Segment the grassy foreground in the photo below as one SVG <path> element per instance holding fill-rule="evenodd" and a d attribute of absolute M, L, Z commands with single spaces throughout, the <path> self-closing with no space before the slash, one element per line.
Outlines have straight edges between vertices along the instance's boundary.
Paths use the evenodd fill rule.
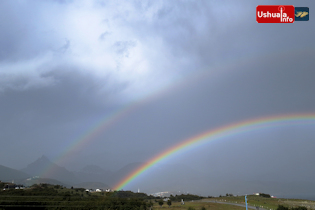
<path fill-rule="evenodd" d="M 251 195 L 247 196 L 248 205 L 261 207 L 262 208 L 276 210 L 279 204 L 290 208 L 293 207 L 304 206 L 308 208 L 309 209 L 315 209 L 315 201 L 297 199 L 293 199 L 275 198 L 267 198 L 259 196 L 253 195 Z M 235 196 L 237 197 L 231 196 L 223 196 L 225 197 L 215 198 L 210 198 L 205 200 L 217 200 L 217 201 L 233 203 L 245 204 L 245 197 L 243 196 Z"/>
<path fill-rule="evenodd" d="M 206 210 L 242 210 L 240 209 L 244 210 L 244 208 L 242 207 L 234 206 L 227 204 L 212 203 L 200 201 L 196 201 L 194 202 L 185 202 L 185 205 L 181 205 L 181 203 L 179 202 L 173 202 L 171 206 L 172 207 L 170 207 L 165 204 L 161 207 L 156 203 L 154 204 L 153 209 L 160 210 L 165 209 L 165 210 L 169 209 L 174 210 L 188 210 L 190 206 L 193 209 L 197 210 L 201 210 L 203 206 Z"/>
<path fill-rule="evenodd" d="M 153 208 L 159 210 L 163 209 L 182 210 L 202 210 L 203 206 L 207 210 L 239 210 L 244 210 L 246 207 L 233 206 L 235 205 L 217 203 L 207 202 L 208 201 L 215 200 L 221 202 L 234 203 L 241 204 L 245 204 L 245 200 L 244 196 L 239 196 L 237 197 L 227 197 L 215 198 L 205 199 L 198 201 L 190 202 L 192 201 L 186 202 L 184 206 L 179 202 L 173 202 L 171 207 L 167 206 L 165 202 L 161 208 L 158 203 L 154 203 Z M 280 204 L 281 205 L 289 208 L 294 207 L 304 206 L 308 209 L 315 209 L 315 201 L 304 200 L 296 199 L 287 199 L 269 198 L 265 198 L 257 196 L 247 196 L 249 197 L 248 201 L 248 205 L 253 206 L 258 206 L 258 207 L 270 210 L 276 210 Z"/>
<path fill-rule="evenodd" d="M 128 210 L 160 210 L 164 209 L 179 210 L 232 210 L 245 209 L 245 207 L 236 206 L 224 203 L 245 204 L 245 196 L 225 196 L 213 198 L 208 198 L 204 199 L 196 195 L 178 195 L 170 197 L 172 201 L 171 206 L 168 206 L 166 201 L 161 207 L 158 202 L 161 202 L 161 198 L 152 196 L 142 193 L 136 193 L 129 191 L 101 192 L 88 192 L 83 188 L 71 188 L 71 189 L 58 185 L 41 184 L 23 189 L 8 189 L 0 190 L 0 210 L 5 209 L 22 208 L 35 209 L 95 209 Z M 252 195 L 247 196 L 249 206 L 257 206 L 261 208 L 276 210 L 279 205 L 290 208 L 300 206 L 305 207 L 308 209 L 315 209 L 315 201 L 294 199 L 271 198 Z M 0 182 L 0 189 L 9 184 Z M 182 199 L 185 199 L 185 204 L 181 206 L 181 202 L 177 202 Z M 217 201 L 217 203 L 209 202 L 210 201 Z"/>

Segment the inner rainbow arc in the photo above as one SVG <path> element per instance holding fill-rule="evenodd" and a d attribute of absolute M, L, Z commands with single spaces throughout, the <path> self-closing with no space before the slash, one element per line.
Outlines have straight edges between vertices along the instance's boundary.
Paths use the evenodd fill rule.
<path fill-rule="evenodd" d="M 236 135 L 240 133 L 247 132 L 264 128 L 271 127 L 288 125 L 303 124 L 315 124 L 315 113 L 308 113 L 306 114 L 297 114 L 281 115 L 257 118 L 238 122 L 207 131 L 185 140 L 163 151 L 149 160 L 149 161 L 139 167 L 133 171 L 121 180 L 114 186 L 113 190 L 120 190 L 139 176 L 146 171 L 156 164 L 167 158 L 180 152 L 190 147 L 194 147 L 207 142 L 230 136 Z"/>

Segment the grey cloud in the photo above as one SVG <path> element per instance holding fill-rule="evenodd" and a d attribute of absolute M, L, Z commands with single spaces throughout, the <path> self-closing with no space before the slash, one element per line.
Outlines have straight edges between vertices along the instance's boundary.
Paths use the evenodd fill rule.
<path fill-rule="evenodd" d="M 62 47 L 57 50 L 57 52 L 59 52 L 63 53 L 67 51 L 70 47 L 70 40 L 66 39 L 65 42 L 66 42 Z"/>
<path fill-rule="evenodd" d="M 119 42 L 115 42 L 113 46 L 115 47 L 117 55 L 118 54 L 120 54 L 125 56 L 126 57 L 130 56 L 129 55 L 129 49 L 134 47 L 136 46 L 136 42 L 132 41 L 117 41 Z"/>
<path fill-rule="evenodd" d="M 112 33 L 105 31 L 107 32 L 102 33 L 99 38 L 100 40 L 104 40 L 106 36 L 110 35 Z"/>
<path fill-rule="evenodd" d="M 39 55 L 52 48 L 50 41 L 51 39 L 44 38 L 48 35 L 39 27 L 37 23 L 39 15 L 39 11 L 32 11 L 30 8 L 32 4 L 20 4 L 18 8 L 13 6 L 11 2 L 2 2 L 1 10 L 1 18 L 0 22 L 1 26 L 0 40 L 0 46 L 1 50 L 0 59 L 2 61 L 15 61 L 23 59 L 29 59 Z"/>
<path fill-rule="evenodd" d="M 66 4 L 71 3 L 74 1 L 72 0 L 53 0 L 51 1 L 56 2 L 62 4 Z"/>
<path fill-rule="evenodd" d="M 74 70 L 67 70 L 65 66 L 62 70 L 49 72 L 42 76 L 47 77 L 52 77 L 56 84 L 50 86 L 39 88 L 35 88 L 27 90 L 6 89 L 0 96 L 5 106 L 10 107 L 10 103 L 13 114 L 18 115 L 23 114 L 24 111 L 29 111 L 38 113 L 43 116 L 48 114 L 50 117 L 49 121 L 72 120 L 78 118 L 82 115 L 88 114 L 90 110 L 95 110 L 102 108 L 107 97 L 111 98 L 110 94 L 116 94 L 114 93 L 107 92 L 107 94 L 103 92 L 99 92 L 99 89 L 107 83 L 104 80 L 97 82 L 95 78 L 87 73 L 81 74 Z M 10 112 L 3 112 L 3 115 L 11 116 Z M 97 99 L 102 95 L 102 100 Z M 85 98 L 88 94 L 89 98 Z M 97 101 L 100 103 L 97 105 Z M 50 118 L 56 118 L 53 120 Z"/>

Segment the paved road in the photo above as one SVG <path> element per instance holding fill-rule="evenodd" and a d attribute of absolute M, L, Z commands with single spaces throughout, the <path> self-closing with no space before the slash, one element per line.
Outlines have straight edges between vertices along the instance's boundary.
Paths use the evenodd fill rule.
<path fill-rule="evenodd" d="M 210 200 L 206 201 L 205 200 L 202 202 L 211 202 L 215 203 L 226 204 L 238 206 L 246 208 L 246 205 L 244 204 L 231 203 L 227 202 L 213 201 L 214 200 L 208 201 Z M 257 207 L 253 206 L 248 205 L 248 209 L 254 209 L 256 210 L 256 208 Z M 259 207 L 259 210 L 268 210 L 266 209 Z"/>

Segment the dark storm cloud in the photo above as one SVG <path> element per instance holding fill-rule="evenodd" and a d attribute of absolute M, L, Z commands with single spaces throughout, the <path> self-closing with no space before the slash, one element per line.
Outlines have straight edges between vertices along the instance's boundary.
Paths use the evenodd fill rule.
<path fill-rule="evenodd" d="M 52 86 L 40 88 L 36 88 L 26 91 L 22 91 L 10 89 L 1 94 L 1 97 L 3 101 L 2 105 L 9 109 L 17 115 L 19 115 L 26 110 L 32 110 L 44 116 L 48 114 L 53 118 L 57 118 L 51 122 L 54 122 L 58 119 L 62 121 L 67 119 L 80 118 L 80 115 L 85 115 L 101 106 L 107 100 L 106 97 L 110 97 L 110 93 L 101 95 L 98 91 L 100 89 L 104 86 L 106 86 L 106 81 L 100 81 L 98 82 L 96 78 L 88 73 L 83 73 L 81 74 L 74 70 L 68 70 L 64 67 L 60 67 L 62 70 L 50 72 L 42 76 L 47 77 L 51 77 L 56 82 Z M 2 111 L 3 115 L 10 116 L 10 112 L 6 112 L 4 108 Z M 94 101 L 104 101 L 98 104 Z M 101 100 L 97 97 L 103 96 Z M 112 90 L 111 94 L 115 94 Z"/>

